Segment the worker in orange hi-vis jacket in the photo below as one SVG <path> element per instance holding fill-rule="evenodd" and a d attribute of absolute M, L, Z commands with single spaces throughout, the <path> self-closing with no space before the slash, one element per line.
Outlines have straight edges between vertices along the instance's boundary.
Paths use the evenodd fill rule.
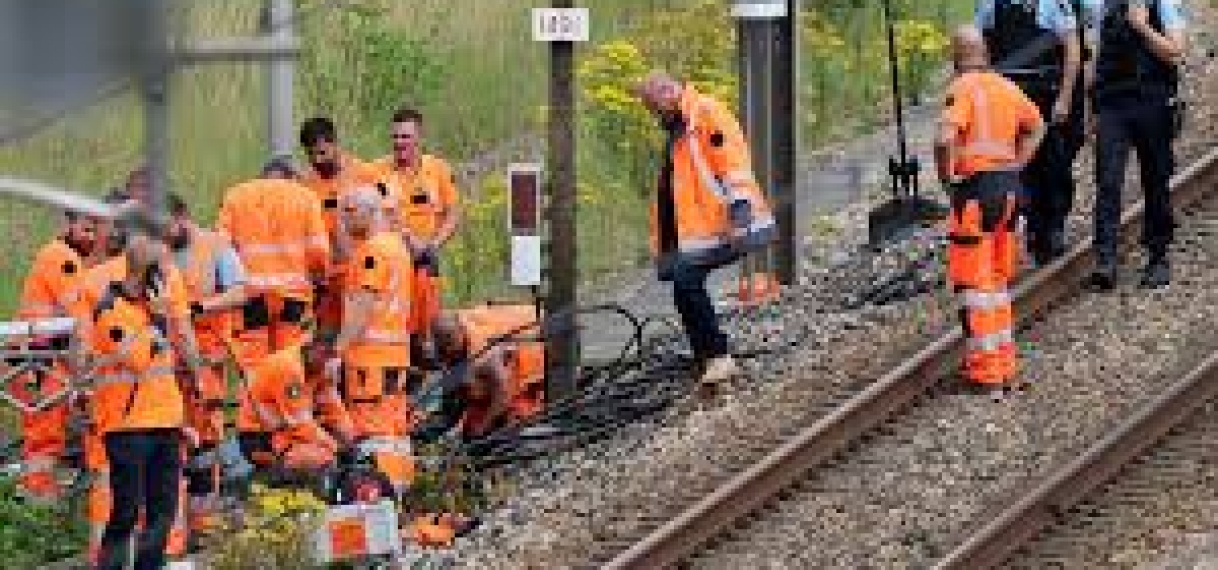
<path fill-rule="evenodd" d="M 86 335 L 89 324 L 94 322 L 98 307 L 111 293 L 115 283 L 125 283 L 131 274 L 131 233 L 121 224 L 98 219 L 96 226 L 96 243 L 93 253 L 86 262 L 90 266 L 76 282 L 75 290 L 69 295 L 67 311 L 80 324 L 82 335 Z M 85 465 L 91 479 L 86 508 L 86 517 L 89 523 L 88 559 L 96 566 L 100 559 L 104 534 L 110 521 L 114 502 L 112 473 L 107 451 L 103 424 L 91 420 L 83 441 Z M 164 555 L 177 556 L 185 554 L 189 531 L 186 518 L 185 479 L 178 476 L 177 499 L 164 548 Z M 92 414 L 98 407 L 101 388 L 94 386 L 75 402 L 75 413 Z M 171 262 L 166 256 L 163 260 L 164 274 L 174 291 L 181 291 L 185 300 L 184 285 Z M 125 189 L 109 192 L 103 201 L 112 205 L 120 205 L 133 201 Z M 74 364 L 78 369 L 87 370 L 97 363 L 82 362 Z M 87 378 L 94 379 L 104 368 L 87 374 Z M 146 520 L 136 525 L 149 528 Z M 140 247 L 146 254 L 149 245 Z M 174 346 L 183 346 L 181 341 Z"/>
<path fill-rule="evenodd" d="M 436 327 L 437 351 L 442 364 L 449 370 L 465 365 L 467 373 L 458 391 L 464 407 L 456 428 L 465 436 L 477 437 L 503 426 L 517 425 L 534 417 L 542 411 L 544 390 L 544 345 L 540 339 L 540 327 L 534 307 L 526 305 L 486 306 L 442 313 Z"/>
<path fill-rule="evenodd" d="M 236 309 L 245 305 L 249 299 L 245 271 L 235 249 L 224 236 L 201 227 L 192 220 L 187 204 L 179 195 L 170 194 L 168 201 L 171 222 L 167 237 L 174 263 L 183 276 L 189 300 L 194 329 L 203 362 L 195 386 L 185 391 L 188 426 L 198 435 L 199 443 L 185 468 L 190 504 L 191 531 L 203 531 L 214 527 L 214 516 L 219 506 L 220 468 L 218 445 L 223 441 L 225 420 L 224 407 L 228 398 L 227 372 L 228 354 L 227 344 L 231 337 Z"/>
<path fill-rule="evenodd" d="M 185 407 L 180 383 L 191 385 L 198 376 L 199 358 L 190 321 L 185 286 L 162 243 L 140 234 L 129 236 L 121 273 L 105 287 L 100 299 L 86 301 L 91 307 L 83 337 L 91 357 L 93 390 L 90 403 L 92 424 L 101 436 L 109 472 L 110 510 L 100 545 L 99 568 L 124 568 L 130 557 L 130 540 L 137 538 L 134 568 L 160 568 L 167 553 L 181 554 L 186 545 L 182 468 L 186 447 L 198 444 L 185 425 Z M 187 372 L 178 379 L 175 364 L 184 361 Z M 142 514 L 145 528 L 136 538 L 136 527 Z"/>
<path fill-rule="evenodd" d="M 308 156 L 310 167 L 299 178 L 300 182 L 313 191 L 322 206 L 327 233 L 331 241 L 331 258 L 327 278 L 318 295 L 318 333 L 324 339 L 332 339 L 341 323 L 343 272 L 354 245 L 347 242 L 347 233 L 340 228 L 339 206 L 344 194 L 354 188 L 374 184 L 380 179 L 377 170 L 341 148 L 336 125 L 327 117 L 314 117 L 302 122 L 299 134 L 301 147 Z"/>
<path fill-rule="evenodd" d="M 336 358 L 327 366 L 332 370 L 342 370 L 341 390 L 358 439 L 392 443 L 408 438 L 414 427 L 415 415 L 409 400 L 411 323 L 410 310 L 413 270 L 410 251 L 399 234 L 388 230 L 382 218 L 385 198 L 375 186 L 360 187 L 343 197 L 343 226 L 358 247 L 354 250 L 346 276 L 342 329 L 335 343 Z M 409 455 L 385 462 L 384 470 L 396 488 L 402 488 L 413 475 L 413 463 Z"/>
<path fill-rule="evenodd" d="M 967 341 L 962 373 L 970 382 L 1000 388 L 1017 374 L 1017 350 L 1013 334 L 1014 321 L 1009 286 L 1015 275 L 1018 246 L 1015 237 L 1015 213 L 1020 171 L 1029 163 L 1045 133 L 1045 123 L 1036 106 L 1016 85 L 990 68 L 983 36 L 974 26 L 963 26 L 951 38 L 956 75 L 948 89 L 946 106 L 934 151 L 940 179 L 949 187 L 951 203 L 948 242 L 948 280 L 963 302 L 962 319 Z"/>
<path fill-rule="evenodd" d="M 415 267 L 413 314 L 416 354 L 429 360 L 434 353 L 430 332 L 441 310 L 442 293 L 440 289 L 440 251 L 458 230 L 461 218 L 461 201 L 452 170 L 448 163 L 435 155 L 423 153 L 421 147 L 423 117 L 419 111 L 404 107 L 393 114 L 391 126 L 392 153 L 374 162 L 383 180 L 397 191 L 399 198 L 402 229 L 413 256 Z"/>
<path fill-rule="evenodd" d="M 61 491 L 53 475 L 53 469 L 66 451 L 71 389 L 69 372 L 65 361 L 56 361 L 15 378 L 9 385 L 8 393 L 24 406 L 21 416 L 22 432 L 22 457 L 25 468 L 20 480 L 21 489 L 31 498 L 50 501 L 59 497 Z M 70 212 L 64 212 L 64 226 L 59 236 L 37 252 L 23 286 L 17 317 L 25 321 L 35 321 L 66 316 L 88 259 L 95 245 L 95 220 Z M 36 341 L 42 348 L 67 349 L 69 338 L 44 338 Z"/>
<path fill-rule="evenodd" d="M 353 438 L 349 422 L 329 398 L 332 394 L 325 390 L 324 370 L 326 355 L 323 343 L 310 341 L 307 346 L 292 345 L 277 351 L 250 368 L 245 376 L 246 390 L 241 405 L 252 410 L 247 416 L 254 420 L 247 425 L 242 425 L 239 438 L 243 452 L 256 466 L 292 472 L 313 472 L 333 465 L 340 449 L 350 444 Z M 334 432 L 329 431 L 319 413 L 323 410 L 336 428 Z M 319 393 L 325 395 L 326 401 L 318 400 Z"/>
<path fill-rule="evenodd" d="M 216 230 L 228 238 L 236 250 L 246 272 L 250 296 L 234 326 L 236 358 L 243 367 L 249 365 L 282 347 L 299 344 L 312 319 L 315 284 L 324 281 L 329 264 L 330 248 L 319 203 L 311 192 L 300 184 L 279 174 L 281 167 L 276 160 L 264 168 L 264 177 L 237 184 L 226 191 L 217 219 Z"/>
<path fill-rule="evenodd" d="M 657 118 L 666 139 L 659 162 L 656 197 L 651 209 L 651 245 L 660 279 L 673 282 L 674 302 L 696 360 L 701 368 L 700 382 L 710 389 L 739 374 L 739 368 L 730 353 L 727 335 L 722 329 L 706 285 L 710 273 L 771 242 L 777 230 L 772 210 L 754 175 L 748 142 L 740 125 L 728 105 L 700 92 L 690 82 L 682 82 L 662 72 L 653 72 L 636 88 L 638 97 Z"/>

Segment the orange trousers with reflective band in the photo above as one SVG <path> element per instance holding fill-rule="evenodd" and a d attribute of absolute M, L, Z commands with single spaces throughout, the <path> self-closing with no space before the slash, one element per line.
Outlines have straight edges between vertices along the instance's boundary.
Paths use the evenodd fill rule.
<path fill-rule="evenodd" d="M 980 173 L 952 190 L 948 240 L 948 278 L 961 302 L 961 319 L 966 339 L 966 350 L 962 371 L 969 381 L 980 384 L 997 385 L 1013 379 L 1017 372 L 1017 349 L 1014 339 L 1014 321 L 1009 286 L 1016 274 L 1019 249 L 1015 232 L 1015 186 L 1018 182 L 1012 173 Z"/>
<path fill-rule="evenodd" d="M 412 289 L 413 297 L 411 301 L 411 322 L 414 331 L 426 338 L 430 338 L 431 328 L 439 316 L 442 307 L 439 277 L 431 275 L 426 267 L 418 267 L 415 271 Z"/>
<path fill-rule="evenodd" d="M 67 402 L 61 399 L 51 405 L 50 399 L 62 395 L 63 390 L 67 388 L 68 381 L 61 364 L 57 364 L 50 370 L 22 374 L 10 382 L 8 391 L 11 397 L 34 409 L 23 410 L 21 414 L 22 444 L 22 458 L 28 469 L 20 477 L 19 484 L 23 491 L 33 498 L 48 500 L 58 499 L 62 490 L 54 478 L 53 469 L 65 452 L 70 411 Z"/>

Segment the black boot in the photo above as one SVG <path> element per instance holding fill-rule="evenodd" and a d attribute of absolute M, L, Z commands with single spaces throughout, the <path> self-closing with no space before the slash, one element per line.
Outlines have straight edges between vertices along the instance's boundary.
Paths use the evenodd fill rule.
<path fill-rule="evenodd" d="M 1052 231 L 1049 237 L 1049 253 L 1050 259 L 1054 260 L 1064 255 L 1067 250 L 1067 246 L 1064 229 Z"/>
<path fill-rule="evenodd" d="M 1141 285 L 1145 288 L 1159 288 L 1169 284 L 1171 277 L 1170 265 L 1166 255 L 1153 255 L 1145 269 Z"/>
<path fill-rule="evenodd" d="M 1117 275 L 1117 267 L 1115 255 L 1107 255 L 1101 254 L 1098 257 L 1095 267 L 1088 279 L 1087 286 L 1091 288 L 1103 291 L 1110 291 L 1115 287 Z"/>

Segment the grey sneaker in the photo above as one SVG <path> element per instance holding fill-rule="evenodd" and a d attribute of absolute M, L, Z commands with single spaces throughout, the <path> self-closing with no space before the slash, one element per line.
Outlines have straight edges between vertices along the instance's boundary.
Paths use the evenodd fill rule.
<path fill-rule="evenodd" d="M 730 355 L 720 356 L 707 361 L 705 371 L 702 375 L 700 380 L 702 384 L 716 385 L 730 379 L 739 374 L 739 367 Z"/>
<path fill-rule="evenodd" d="M 1145 288 L 1159 288 L 1169 284 L 1171 277 L 1170 265 L 1165 257 L 1159 257 L 1151 260 L 1146 267 L 1141 284 Z"/>

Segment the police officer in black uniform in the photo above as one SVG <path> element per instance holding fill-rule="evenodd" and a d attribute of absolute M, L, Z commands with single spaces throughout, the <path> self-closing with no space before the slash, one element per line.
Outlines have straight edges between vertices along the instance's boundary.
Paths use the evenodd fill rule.
<path fill-rule="evenodd" d="M 1028 247 L 1038 265 L 1045 265 L 1065 252 L 1065 222 L 1072 205 L 1074 194 L 1072 163 L 1083 143 L 1083 101 L 1077 87 L 1082 76 L 1081 41 L 1075 12 L 1069 0 L 991 0 L 980 2 L 977 23 L 983 30 L 995 69 L 1017 84 L 1036 105 L 1050 127 L 1033 160 L 1021 174 L 1026 198 L 1022 213 L 1027 221 Z"/>
<path fill-rule="evenodd" d="M 1185 48 L 1184 19 L 1177 0 L 1107 0 L 1103 10 L 1098 54 L 1094 61 L 1090 93 L 1095 110 L 1097 194 L 1095 212 L 1095 242 L 1097 253 L 1097 266 L 1090 279 L 1091 285 L 1108 291 L 1116 284 L 1117 248 L 1122 189 L 1130 150 L 1137 152 L 1145 203 L 1145 217 L 1141 242 L 1148 252 L 1148 262 L 1142 281 L 1143 286 L 1155 288 L 1170 283 L 1168 250 L 1173 238 L 1174 225 L 1169 197 L 1169 181 L 1175 167 L 1172 143 L 1177 133 L 1181 110 L 1177 100 L 1179 71 Z"/>

